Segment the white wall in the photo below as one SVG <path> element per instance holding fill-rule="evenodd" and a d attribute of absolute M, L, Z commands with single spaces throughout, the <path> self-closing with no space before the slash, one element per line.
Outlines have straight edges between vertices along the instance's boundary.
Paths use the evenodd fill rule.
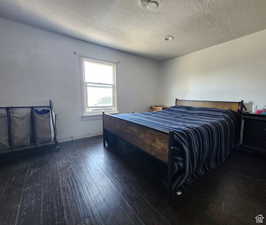
<path fill-rule="evenodd" d="M 78 57 L 72 53 L 75 51 L 85 56 L 112 61 L 120 61 L 117 70 L 118 100 L 118 108 L 120 112 L 146 111 L 149 106 L 157 102 L 156 93 L 158 89 L 158 63 L 148 59 L 128 54 L 122 52 L 76 40 L 21 24 L 2 19 L 0 19 L 0 106 L 21 105 L 42 104 L 46 103 L 50 99 L 54 100 L 56 112 L 58 115 L 58 129 L 60 141 L 61 140 L 91 136 L 101 133 L 101 117 L 96 117 L 84 120 L 81 119 L 82 111 L 81 77 Z"/>
<path fill-rule="evenodd" d="M 253 102 L 257 105 L 262 106 L 266 105 L 265 95 L 266 97 L 266 30 L 265 30 L 241 38 L 205 49 L 177 58 L 165 61 L 161 65 L 161 78 L 162 92 L 161 103 L 173 106 L 175 98 L 213 100 L 245 100 L 245 102 Z"/>

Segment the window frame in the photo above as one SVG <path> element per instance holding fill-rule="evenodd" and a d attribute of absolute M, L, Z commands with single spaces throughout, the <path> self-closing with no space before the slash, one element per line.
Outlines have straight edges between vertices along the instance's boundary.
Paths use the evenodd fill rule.
<path fill-rule="evenodd" d="M 104 60 L 102 60 L 86 57 L 80 57 L 81 66 L 82 78 L 82 86 L 83 106 L 83 116 L 100 115 L 104 112 L 109 113 L 118 113 L 117 104 L 117 88 L 116 79 L 117 63 Z M 86 60 L 88 62 L 97 63 L 105 65 L 112 66 L 113 68 L 113 84 L 102 83 L 90 82 L 86 82 L 85 79 L 85 64 Z M 88 103 L 87 98 L 88 98 L 87 87 L 94 87 L 105 88 L 109 87 L 112 88 L 112 105 L 110 106 L 101 106 L 89 107 L 87 103 Z"/>

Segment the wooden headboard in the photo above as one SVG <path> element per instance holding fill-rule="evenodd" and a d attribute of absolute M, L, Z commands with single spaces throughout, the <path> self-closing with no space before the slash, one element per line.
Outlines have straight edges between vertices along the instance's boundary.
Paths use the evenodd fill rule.
<path fill-rule="evenodd" d="M 237 102 L 219 101 L 214 101 L 196 100 L 192 100 L 176 99 L 175 104 L 177 106 L 189 106 L 200 107 L 217 108 L 221 109 L 230 110 L 237 112 L 242 112 L 245 107 L 243 101 Z"/>

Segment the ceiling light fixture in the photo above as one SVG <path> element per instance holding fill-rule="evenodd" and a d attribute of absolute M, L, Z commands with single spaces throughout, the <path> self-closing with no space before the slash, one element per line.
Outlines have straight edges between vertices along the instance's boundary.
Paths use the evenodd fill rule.
<path fill-rule="evenodd" d="M 172 35 L 168 35 L 164 37 L 166 38 L 163 40 L 168 41 L 172 41 L 175 37 Z"/>
<path fill-rule="evenodd" d="M 157 10 L 155 9 L 159 8 L 160 4 L 159 0 L 141 0 L 141 5 L 145 8 L 149 9 L 150 10 Z"/>

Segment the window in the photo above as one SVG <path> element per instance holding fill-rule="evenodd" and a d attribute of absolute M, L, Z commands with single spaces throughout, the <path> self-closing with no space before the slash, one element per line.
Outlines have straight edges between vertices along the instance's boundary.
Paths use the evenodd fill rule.
<path fill-rule="evenodd" d="M 86 58 L 82 58 L 83 82 L 84 97 L 85 107 L 85 114 L 99 114 L 102 112 L 117 112 L 116 97 L 116 64 L 108 62 L 97 60 L 90 59 Z"/>

